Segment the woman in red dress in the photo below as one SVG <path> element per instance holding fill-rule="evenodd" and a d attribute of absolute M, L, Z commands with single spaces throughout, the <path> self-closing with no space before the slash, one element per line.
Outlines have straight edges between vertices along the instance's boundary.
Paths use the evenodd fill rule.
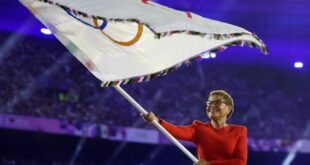
<path fill-rule="evenodd" d="M 247 128 L 243 126 L 237 125 L 227 124 L 227 120 L 232 114 L 234 110 L 234 103 L 232 97 L 226 92 L 222 90 L 217 90 L 211 92 L 206 103 L 206 113 L 209 118 L 212 121 L 204 123 L 200 121 L 195 120 L 191 125 L 183 126 L 177 126 L 170 123 L 162 119 L 158 118 L 151 112 L 142 117 L 148 122 L 152 122 L 150 121 L 156 120 L 169 132 L 177 139 L 189 141 L 195 144 L 199 160 L 199 162 L 194 165 L 245 165 L 247 161 Z"/>

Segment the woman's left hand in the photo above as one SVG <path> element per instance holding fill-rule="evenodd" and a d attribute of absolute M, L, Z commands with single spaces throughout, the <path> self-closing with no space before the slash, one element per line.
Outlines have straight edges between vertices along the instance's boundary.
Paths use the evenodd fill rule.
<path fill-rule="evenodd" d="M 198 162 L 193 164 L 194 165 L 212 165 L 207 161 L 202 159 L 201 158 Z"/>

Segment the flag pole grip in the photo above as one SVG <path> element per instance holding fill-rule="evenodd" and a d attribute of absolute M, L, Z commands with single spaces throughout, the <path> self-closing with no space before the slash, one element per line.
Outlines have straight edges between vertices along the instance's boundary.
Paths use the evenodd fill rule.
<path fill-rule="evenodd" d="M 194 156 L 193 156 L 191 152 L 190 152 L 176 139 L 165 129 L 158 123 L 158 121 L 153 120 L 151 123 L 158 129 L 174 144 L 187 156 L 195 163 L 199 162 L 198 161 L 198 159 Z M 130 102 L 134 107 L 144 115 L 148 114 L 148 112 L 138 103 L 125 91 L 118 85 L 115 85 L 114 87 L 122 96 L 126 98 L 126 100 Z"/>

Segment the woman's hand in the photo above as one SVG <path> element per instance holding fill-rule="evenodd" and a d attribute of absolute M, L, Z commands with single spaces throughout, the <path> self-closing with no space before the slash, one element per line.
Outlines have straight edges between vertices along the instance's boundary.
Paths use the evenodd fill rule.
<path fill-rule="evenodd" d="M 141 115 L 145 122 L 146 121 L 147 123 L 151 123 L 153 120 L 158 121 L 158 119 L 153 112 L 149 112 L 149 113 L 145 115 L 141 114 Z"/>
<path fill-rule="evenodd" d="M 194 165 L 212 165 L 207 161 L 202 159 L 201 158 L 198 162 L 193 164 Z"/>

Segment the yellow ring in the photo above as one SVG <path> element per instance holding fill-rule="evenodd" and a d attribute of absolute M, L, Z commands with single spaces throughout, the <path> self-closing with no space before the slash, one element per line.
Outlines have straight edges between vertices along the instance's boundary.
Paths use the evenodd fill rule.
<path fill-rule="evenodd" d="M 138 23 L 138 29 L 137 33 L 133 39 L 129 41 L 125 42 L 121 41 L 118 41 L 114 39 L 105 33 L 101 30 L 102 33 L 112 41 L 115 43 L 116 43 L 123 46 L 130 46 L 134 44 L 141 38 L 143 31 L 143 25 L 140 23 Z M 99 28 L 98 19 L 94 18 L 93 17 L 93 22 L 96 27 Z"/>

